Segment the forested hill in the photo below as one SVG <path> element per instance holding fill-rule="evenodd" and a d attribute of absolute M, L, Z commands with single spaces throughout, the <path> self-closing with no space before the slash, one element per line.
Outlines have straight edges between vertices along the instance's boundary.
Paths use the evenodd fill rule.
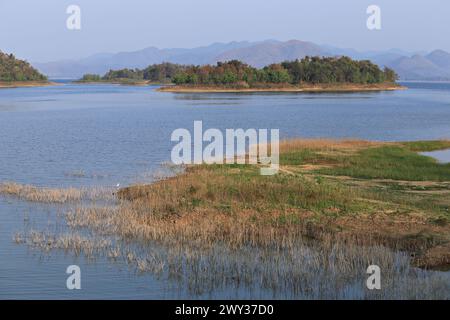
<path fill-rule="evenodd" d="M 27 62 L 22 60 L 16 59 L 13 54 L 7 54 L 0 51 L 0 81 L 12 82 L 19 81 L 46 81 L 47 77 L 43 75 L 34 68 Z"/>

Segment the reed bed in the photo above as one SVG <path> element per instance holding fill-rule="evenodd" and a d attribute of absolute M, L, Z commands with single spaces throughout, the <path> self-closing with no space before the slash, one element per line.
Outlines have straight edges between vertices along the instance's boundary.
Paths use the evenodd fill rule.
<path fill-rule="evenodd" d="M 60 203 L 79 202 L 85 200 L 91 201 L 98 200 L 111 200 L 115 198 L 113 194 L 114 190 L 110 188 L 99 188 L 101 187 L 93 188 L 54 188 L 36 187 L 36 186 L 20 184 L 12 182 L 0 183 L 0 195 L 13 196 L 26 201 L 48 203 Z"/>
<path fill-rule="evenodd" d="M 389 143 L 354 139 L 329 139 L 323 138 L 321 139 L 295 139 L 285 140 L 280 142 L 280 153 L 289 153 L 289 152 L 307 149 L 323 151 L 330 150 L 356 150 L 364 148 L 379 146 L 384 145 Z"/>
<path fill-rule="evenodd" d="M 362 246 L 333 238 L 329 236 L 318 242 L 303 238 L 283 246 L 262 246 L 243 245 L 238 248 L 230 248 L 228 245 L 216 242 L 213 246 L 197 242 L 193 243 L 142 239 L 136 243 L 127 241 L 120 245 L 97 235 L 86 237 L 74 231 L 68 234 L 56 235 L 32 230 L 28 235 L 16 235 L 15 238 L 31 247 L 47 252 L 58 249 L 91 259 L 103 256 L 115 261 L 124 263 L 137 273 L 148 273 L 174 281 L 194 295 L 213 295 L 220 290 L 231 290 L 254 292 L 251 297 L 287 299 L 444 299 L 449 297 L 450 289 L 448 279 L 443 275 L 411 268 L 409 255 L 381 246 Z M 367 278 L 366 267 L 372 264 L 378 264 L 382 271 L 382 290 L 369 291 L 365 284 Z"/>
<path fill-rule="evenodd" d="M 411 267 L 411 259 L 408 253 L 390 249 L 384 246 L 359 243 L 356 238 L 336 236 L 326 230 L 295 224 L 284 226 L 257 226 L 252 219 L 229 219 L 206 213 L 199 213 L 183 218 L 183 222 L 162 216 L 153 216 L 135 208 L 128 201 L 112 206 L 84 206 L 71 209 L 65 217 L 71 233 L 58 235 L 32 231 L 28 235 L 18 234 L 14 240 L 46 252 L 57 249 L 92 259 L 101 256 L 127 264 L 138 273 L 148 273 L 174 281 L 195 295 L 213 294 L 221 290 L 249 290 L 265 297 L 313 299 L 417 299 L 448 298 L 450 294 L 449 282 L 444 276 L 419 270 Z M 370 264 L 377 264 L 382 268 L 383 291 L 370 291 L 364 286 L 367 278 L 365 271 Z M 84 230 L 93 231 L 94 237 L 81 236 Z M 120 239 L 121 246 L 109 239 Z"/>
<path fill-rule="evenodd" d="M 331 299 L 362 298 L 387 299 L 417 299 L 448 298 L 450 294 L 450 282 L 442 275 L 427 272 L 411 267 L 411 258 L 408 253 L 373 244 L 381 239 L 369 239 L 364 236 L 359 237 L 354 234 L 337 235 L 324 228 L 318 228 L 308 224 L 289 223 L 282 225 L 261 224 L 248 216 L 230 217 L 226 214 L 202 212 L 194 213 L 181 217 L 154 215 L 125 201 L 113 207 L 80 207 L 67 213 L 67 222 L 72 229 L 88 229 L 104 236 L 118 236 L 126 243 L 135 243 L 139 249 L 123 249 L 119 257 L 140 273 L 146 272 L 176 280 L 196 295 L 209 294 L 229 288 L 263 291 L 278 298 Z M 372 264 L 379 265 L 383 271 L 383 290 L 379 292 L 368 291 L 365 286 L 366 268 Z"/>
<path fill-rule="evenodd" d="M 99 237 L 85 237 L 78 233 L 56 234 L 40 231 L 32 230 L 25 234 L 17 234 L 13 237 L 16 243 L 23 243 L 33 248 L 39 249 L 46 252 L 57 249 L 63 250 L 67 252 L 71 252 L 77 256 L 82 255 L 88 258 L 93 258 L 107 249 L 111 247 L 111 241 L 107 239 Z"/>

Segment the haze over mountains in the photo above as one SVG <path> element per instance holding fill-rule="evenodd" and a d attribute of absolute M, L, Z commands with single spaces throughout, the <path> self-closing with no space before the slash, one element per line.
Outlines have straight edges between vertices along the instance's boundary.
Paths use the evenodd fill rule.
<path fill-rule="evenodd" d="M 90 73 L 103 74 L 111 69 L 134 68 L 143 68 L 151 64 L 166 62 L 200 65 L 207 64 L 214 64 L 218 61 L 225 61 L 233 59 L 238 59 L 256 67 L 262 67 L 272 63 L 276 63 L 288 60 L 300 59 L 306 56 L 338 56 L 345 55 L 355 59 L 368 59 L 382 67 L 386 66 L 395 70 L 403 80 L 450 80 L 450 53 L 440 50 L 436 50 L 429 53 L 411 53 L 396 49 L 384 51 L 376 51 L 362 52 L 352 49 L 346 49 L 323 45 L 318 45 L 310 42 L 295 40 L 284 42 L 272 40 L 257 42 L 241 42 L 217 43 L 207 46 L 188 49 L 179 48 L 165 49 L 159 49 L 155 47 L 150 47 L 140 50 L 131 52 L 109 53 L 103 53 L 77 60 L 67 60 L 44 63 L 34 63 L 33 65 L 43 73 L 52 78 L 80 78 L 83 74 Z"/>

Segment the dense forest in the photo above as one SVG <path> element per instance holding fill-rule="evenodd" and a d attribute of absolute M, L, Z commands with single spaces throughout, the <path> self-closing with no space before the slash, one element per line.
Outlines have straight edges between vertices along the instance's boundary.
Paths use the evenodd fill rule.
<path fill-rule="evenodd" d="M 6 54 L 0 51 L 0 81 L 5 81 L 9 82 L 16 81 L 44 81 L 48 79 L 40 73 L 27 62 L 22 60 L 16 59 L 13 54 Z"/>
<path fill-rule="evenodd" d="M 186 66 L 169 63 L 163 63 L 161 64 L 157 64 L 151 65 L 144 69 L 131 69 L 111 70 L 103 76 L 98 75 L 94 74 L 88 74 L 84 75 L 81 81 L 91 81 L 95 82 L 100 81 L 112 81 L 124 79 L 128 80 L 137 81 L 145 81 L 161 83 L 171 83 L 176 75 L 184 72 L 189 68 Z"/>
<path fill-rule="evenodd" d="M 272 64 L 261 69 L 257 69 L 250 66 L 239 61 L 235 60 L 224 63 L 219 62 L 216 66 L 194 66 L 189 68 L 185 71 L 177 74 L 173 80 L 174 83 L 180 85 L 188 84 L 193 85 L 245 85 L 252 86 L 260 84 L 286 84 L 297 85 L 305 83 L 312 84 L 344 83 L 365 84 L 373 84 L 387 82 L 394 82 L 398 79 L 396 73 L 392 70 L 388 68 L 381 70 L 378 66 L 367 60 L 360 61 L 356 61 L 346 57 L 335 58 L 329 57 L 306 57 L 301 60 L 289 61 L 278 64 Z"/>
<path fill-rule="evenodd" d="M 396 73 L 388 68 L 381 69 L 376 65 L 367 60 L 357 61 L 347 57 L 306 57 L 300 60 L 290 61 L 270 65 L 260 69 L 255 68 L 237 60 L 226 62 L 219 62 L 214 66 L 210 65 L 198 66 L 187 66 L 167 63 L 152 65 L 142 70 L 136 69 L 111 70 L 103 76 L 89 74 L 84 76 L 82 81 L 111 81 L 120 79 L 141 80 L 163 83 L 172 83 L 180 85 L 227 86 L 254 87 L 266 84 L 286 84 L 290 85 L 348 83 L 357 84 L 375 84 L 387 82 L 395 82 L 398 78 Z"/>

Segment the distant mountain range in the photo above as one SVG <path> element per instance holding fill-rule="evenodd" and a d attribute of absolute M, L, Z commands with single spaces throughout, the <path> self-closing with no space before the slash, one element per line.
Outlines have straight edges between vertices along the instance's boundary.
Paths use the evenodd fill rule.
<path fill-rule="evenodd" d="M 256 67 L 262 67 L 269 64 L 289 60 L 299 59 L 308 56 L 338 56 L 345 55 L 357 60 L 368 59 L 382 67 L 386 66 L 395 70 L 403 80 L 450 80 L 450 53 L 442 50 L 435 50 L 430 53 L 418 52 L 413 53 L 395 49 L 384 51 L 374 51 L 362 52 L 352 49 L 346 49 L 323 45 L 318 45 L 310 42 L 295 40 L 284 42 L 272 40 L 257 42 L 241 42 L 217 43 L 207 46 L 188 49 L 179 48 L 167 49 L 159 49 L 155 47 L 149 47 L 138 51 L 114 53 L 103 53 L 77 60 L 66 60 L 44 63 L 33 63 L 38 70 L 52 78 L 80 78 L 83 74 L 90 73 L 103 74 L 111 69 L 134 68 L 143 68 L 151 64 L 166 62 L 201 65 L 206 64 L 214 64 L 218 61 L 225 61 L 233 59 L 237 59 Z"/>

